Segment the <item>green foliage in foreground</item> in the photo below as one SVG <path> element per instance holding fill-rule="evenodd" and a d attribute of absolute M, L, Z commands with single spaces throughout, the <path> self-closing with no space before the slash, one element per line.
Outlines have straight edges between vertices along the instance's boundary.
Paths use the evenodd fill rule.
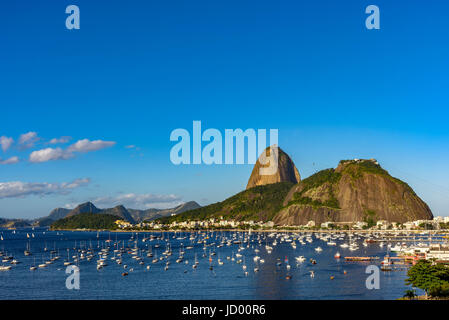
<path fill-rule="evenodd" d="M 122 218 L 117 216 L 108 214 L 100 214 L 84 213 L 80 214 L 58 220 L 51 224 L 51 229 L 106 229 L 111 230 L 117 228 L 115 221 Z"/>
<path fill-rule="evenodd" d="M 420 260 L 418 263 L 410 268 L 407 273 L 408 277 L 406 280 L 406 284 L 419 288 L 423 290 L 432 297 L 449 297 L 449 267 L 443 264 L 427 260 Z"/>
<path fill-rule="evenodd" d="M 216 203 L 196 209 L 187 211 L 175 216 L 160 218 L 155 221 L 163 223 L 170 223 L 176 221 L 178 222 L 192 220 L 204 220 L 210 218 L 222 216 L 226 219 L 242 221 L 246 220 L 263 221 L 271 221 L 274 216 L 282 207 L 283 202 L 287 194 L 293 185 L 291 182 L 283 182 L 279 183 L 271 184 L 256 187 L 243 191 L 221 202 Z"/>
<path fill-rule="evenodd" d="M 403 298 L 412 299 L 416 297 L 416 294 L 414 290 L 406 290 L 405 294 L 404 294 Z"/>

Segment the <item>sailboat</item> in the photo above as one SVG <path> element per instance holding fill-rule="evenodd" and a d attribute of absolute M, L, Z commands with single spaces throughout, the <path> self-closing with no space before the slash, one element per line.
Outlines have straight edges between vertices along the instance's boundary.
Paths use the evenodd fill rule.
<path fill-rule="evenodd" d="M 27 247 L 25 251 L 24 250 L 24 255 L 27 256 L 31 255 L 30 247 L 30 243 L 28 241 L 27 246 Z"/>
<path fill-rule="evenodd" d="M 155 252 L 155 257 L 152 261 L 152 263 L 157 263 L 159 260 L 157 256 L 157 252 Z"/>
<path fill-rule="evenodd" d="M 43 268 L 47 267 L 47 264 L 45 263 L 40 264 L 38 266 L 39 268 Z M 44 261 L 43 255 L 42 257 L 42 261 Z"/>
<path fill-rule="evenodd" d="M 71 249 L 67 249 L 67 259 L 64 263 L 64 267 L 65 266 L 71 265 L 71 262 L 69 260 L 69 250 Z"/>
<path fill-rule="evenodd" d="M 35 257 L 34 259 L 34 263 L 31 267 L 30 265 L 30 270 L 33 271 L 37 269 L 37 267 L 35 265 Z"/>

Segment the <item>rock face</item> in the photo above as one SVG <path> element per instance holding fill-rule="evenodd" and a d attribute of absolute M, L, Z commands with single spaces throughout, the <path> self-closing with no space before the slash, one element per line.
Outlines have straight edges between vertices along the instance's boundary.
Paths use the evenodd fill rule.
<path fill-rule="evenodd" d="M 48 218 L 49 218 L 54 221 L 55 221 L 62 218 L 66 217 L 69 212 L 71 211 L 70 209 L 62 208 L 57 208 L 53 210 L 52 210 L 49 215 Z"/>
<path fill-rule="evenodd" d="M 402 223 L 408 221 L 423 219 L 432 219 L 433 215 L 426 203 L 422 201 L 408 185 L 400 180 L 392 177 L 389 173 L 380 167 L 375 159 L 369 160 L 353 160 L 341 161 L 337 169 L 329 169 L 321 171 L 302 181 L 291 189 L 284 201 L 284 208 L 274 217 L 274 222 L 279 225 L 303 225 L 312 220 L 317 224 L 325 222 L 345 222 L 364 221 L 372 224 L 380 220 Z"/>
<path fill-rule="evenodd" d="M 101 210 L 102 215 L 103 214 L 108 214 L 117 216 L 121 218 L 126 221 L 130 222 L 130 223 L 134 224 L 136 223 L 134 219 L 128 210 L 122 205 L 115 206 L 117 207 Z"/>
<path fill-rule="evenodd" d="M 98 209 L 94 204 L 90 202 L 87 202 L 79 205 L 68 213 L 66 216 L 67 217 L 68 217 L 82 213 L 91 213 L 93 214 L 101 212 L 101 209 Z"/>
<path fill-rule="evenodd" d="M 260 169 L 268 167 L 269 164 L 265 165 L 261 164 L 261 159 L 263 155 L 260 156 L 255 165 L 252 172 L 247 185 L 246 189 L 252 188 L 256 186 L 264 185 L 282 182 L 292 182 L 296 184 L 301 181 L 300 175 L 295 165 L 291 159 L 282 149 L 278 147 L 278 168 L 275 174 L 269 175 L 261 175 Z M 270 146 L 265 151 L 268 158 L 270 157 Z"/>

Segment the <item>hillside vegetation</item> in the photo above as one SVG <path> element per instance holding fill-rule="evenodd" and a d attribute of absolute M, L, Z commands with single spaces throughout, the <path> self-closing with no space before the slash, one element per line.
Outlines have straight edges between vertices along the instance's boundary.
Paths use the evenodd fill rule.
<path fill-rule="evenodd" d="M 272 220 L 274 216 L 282 207 L 283 200 L 291 188 L 294 184 L 290 182 L 281 182 L 256 187 L 243 191 L 221 202 L 216 203 L 203 207 L 182 213 L 175 216 L 158 219 L 161 223 L 170 223 L 174 221 L 197 220 L 201 220 L 209 218 L 222 216 L 226 219 L 232 219 L 240 221 L 248 220 L 261 221 L 268 221 Z"/>
<path fill-rule="evenodd" d="M 114 221 L 122 218 L 117 216 L 108 214 L 99 214 L 85 213 L 81 213 L 76 215 L 65 218 L 58 220 L 51 224 L 51 229 L 55 230 L 56 229 L 107 229 L 109 230 L 118 228 Z"/>
<path fill-rule="evenodd" d="M 376 159 L 355 159 L 353 160 L 342 160 L 336 168 L 323 170 L 301 181 L 288 195 L 284 202 L 285 207 L 274 217 L 274 223 L 282 225 L 302 225 L 312 221 L 316 223 L 331 222 L 346 222 L 363 221 L 371 225 L 380 220 L 402 223 L 422 219 L 432 219 L 432 214 L 429 208 L 416 194 L 408 184 L 392 176 L 377 163 Z"/>

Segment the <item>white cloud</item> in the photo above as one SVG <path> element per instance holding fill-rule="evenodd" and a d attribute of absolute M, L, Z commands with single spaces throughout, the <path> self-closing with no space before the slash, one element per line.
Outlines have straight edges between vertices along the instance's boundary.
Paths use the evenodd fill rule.
<path fill-rule="evenodd" d="M 88 139 L 82 139 L 84 140 L 80 140 L 73 144 L 68 147 L 67 151 L 72 152 L 84 152 L 82 153 L 103 149 L 115 145 L 115 142 L 111 141 L 107 141 L 99 140 L 91 141 Z"/>
<path fill-rule="evenodd" d="M 119 205 L 123 205 L 128 208 L 137 209 L 162 208 L 160 209 L 170 208 L 174 207 L 183 203 L 182 198 L 179 196 L 171 194 L 169 195 L 143 194 L 139 194 L 130 193 L 126 194 L 122 194 L 114 197 L 106 196 L 108 197 L 99 197 L 91 201 L 100 207 L 113 207 Z"/>
<path fill-rule="evenodd" d="M 35 151 L 32 152 L 29 157 L 29 161 L 34 163 L 45 162 L 53 160 L 65 160 L 74 157 L 74 153 L 77 152 L 85 153 L 102 149 L 115 145 L 115 142 L 111 141 L 107 141 L 99 140 L 91 141 L 87 139 L 83 139 L 76 142 L 65 149 L 59 148 L 47 148 Z"/>
<path fill-rule="evenodd" d="M 3 151 L 4 152 L 6 152 L 10 147 L 13 143 L 14 142 L 13 138 L 4 136 L 1 136 L 0 139 L 0 144 Z"/>
<path fill-rule="evenodd" d="M 0 157 L 0 164 L 3 165 L 10 164 L 14 164 L 19 162 L 19 158 L 16 156 L 12 156 L 14 157 L 11 157 L 5 160 L 2 160 Z"/>
<path fill-rule="evenodd" d="M 20 135 L 19 140 L 19 144 L 20 144 L 22 148 L 30 148 L 34 146 L 35 142 L 37 142 L 39 139 L 36 132 L 34 132 L 30 131 L 30 132 Z"/>
<path fill-rule="evenodd" d="M 29 161 L 35 163 L 44 162 L 52 160 L 64 160 L 73 157 L 73 154 L 64 150 L 60 148 L 46 148 L 40 150 L 34 151 L 30 154 L 29 159 Z"/>
<path fill-rule="evenodd" d="M 51 139 L 49 143 L 52 144 L 63 144 L 68 142 L 71 138 L 71 137 L 66 136 L 62 136 L 64 137 L 56 138 Z"/>
<path fill-rule="evenodd" d="M 0 199 L 5 198 L 12 198 L 23 197 L 31 195 L 43 196 L 47 195 L 56 194 L 66 194 L 70 193 L 74 189 L 86 185 L 91 181 L 87 177 L 82 179 L 77 179 L 71 182 L 65 183 L 49 183 L 45 182 L 41 183 L 32 183 L 16 181 L 12 182 L 0 182 Z"/>

